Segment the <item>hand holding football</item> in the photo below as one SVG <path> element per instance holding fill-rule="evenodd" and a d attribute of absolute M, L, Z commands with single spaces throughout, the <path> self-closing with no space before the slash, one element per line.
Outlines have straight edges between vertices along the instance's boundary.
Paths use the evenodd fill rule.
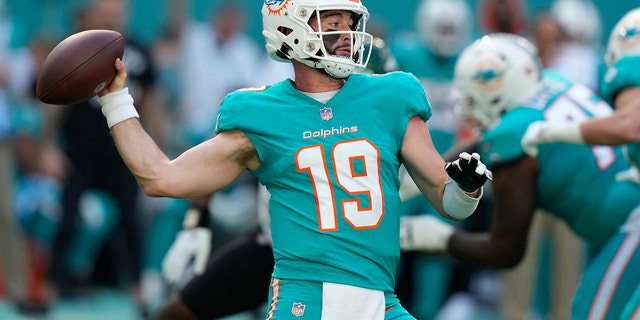
<path fill-rule="evenodd" d="M 76 33 L 63 40 L 49 53 L 44 62 L 36 80 L 36 95 L 40 101 L 50 104 L 65 105 L 73 104 L 88 100 L 104 89 L 116 77 L 116 70 L 114 64 L 116 58 L 122 58 L 124 47 L 124 39 L 118 31 L 93 29 Z"/>

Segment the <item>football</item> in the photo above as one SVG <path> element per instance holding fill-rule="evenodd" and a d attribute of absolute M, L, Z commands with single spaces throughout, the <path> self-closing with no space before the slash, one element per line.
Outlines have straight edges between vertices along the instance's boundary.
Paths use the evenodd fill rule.
<path fill-rule="evenodd" d="M 125 43 L 122 35 L 118 31 L 95 29 L 76 33 L 66 38 L 54 47 L 45 59 L 36 80 L 36 95 L 39 100 L 47 104 L 68 105 L 88 100 L 105 88 L 114 78 L 116 74 L 114 63 L 116 58 L 122 58 Z"/>

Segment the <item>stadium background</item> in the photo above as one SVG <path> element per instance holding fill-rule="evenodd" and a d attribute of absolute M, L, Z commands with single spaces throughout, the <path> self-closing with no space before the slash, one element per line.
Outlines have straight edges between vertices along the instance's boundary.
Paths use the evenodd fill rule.
<path fill-rule="evenodd" d="M 73 9 L 85 2 L 84 0 L 6 0 L 6 6 L 14 20 L 14 32 L 12 36 L 12 46 L 18 46 L 24 44 L 31 35 L 42 30 L 47 30 L 53 37 L 61 38 L 68 34 L 71 26 Z M 188 13 L 194 19 L 203 21 L 207 19 L 210 13 L 222 0 L 131 0 L 129 27 L 131 35 L 143 43 L 151 43 L 159 37 L 164 27 L 168 17 L 170 4 L 181 2 L 188 6 Z M 382 1 L 378 0 L 368 0 L 365 4 L 376 21 L 384 23 L 390 34 L 413 29 L 413 16 L 419 0 Z M 607 35 L 619 17 L 632 8 L 638 5 L 637 1 L 614 0 L 592 0 L 598 7 L 602 16 L 603 28 L 603 35 Z M 248 11 L 247 32 L 262 43 L 260 9 L 263 1 L 253 0 L 234 0 L 244 6 Z M 529 19 L 542 10 L 550 7 L 552 0 L 520 0 L 525 2 Z M 473 7 L 477 8 L 481 0 L 468 0 Z M 606 42 L 606 36 L 601 40 Z"/>

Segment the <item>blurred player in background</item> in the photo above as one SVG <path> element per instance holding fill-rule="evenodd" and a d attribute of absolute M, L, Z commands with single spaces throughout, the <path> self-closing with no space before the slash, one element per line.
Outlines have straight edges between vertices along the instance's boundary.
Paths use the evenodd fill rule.
<path fill-rule="evenodd" d="M 18 222 L 15 194 L 16 169 L 22 165 L 19 147 L 19 137 L 15 115 L 17 107 L 16 91 L 12 84 L 19 75 L 11 72 L 14 55 L 10 46 L 9 36 L 12 26 L 6 14 L 4 1 L 0 1 L 0 30 L 3 35 L 0 39 L 0 268 L 1 274 L 0 285 L 6 299 L 12 303 L 19 312 L 27 314 L 37 314 L 44 313 L 47 308 L 46 303 L 35 298 L 30 291 L 30 273 L 25 271 L 29 268 L 29 248 L 26 236 Z"/>
<path fill-rule="evenodd" d="M 637 69 L 640 64 L 640 36 L 636 31 L 640 29 L 640 7 L 627 12 L 617 23 L 609 35 L 605 57 L 607 69 L 600 80 L 600 90 L 602 97 L 615 108 L 615 112 L 610 115 L 582 122 L 546 121 L 534 122 L 524 135 L 522 143 L 525 149 L 534 152 L 545 144 L 554 142 L 585 143 L 597 145 L 624 145 L 627 158 L 635 167 L 618 174 L 618 180 L 630 180 L 640 184 L 640 102 L 640 79 L 637 75 Z M 640 284 L 633 297 L 628 304 L 621 319 L 631 319 L 633 315 L 640 314 Z"/>
<path fill-rule="evenodd" d="M 557 22 L 561 35 L 554 55 L 547 67 L 557 71 L 571 80 L 585 85 L 596 93 L 598 88 L 598 67 L 601 61 L 601 46 L 602 23 L 599 10 L 591 0 L 555 0 L 549 12 L 550 17 Z"/>
<path fill-rule="evenodd" d="M 441 153 L 447 152 L 452 145 L 466 138 L 460 133 L 458 120 L 453 110 L 454 101 L 451 95 L 451 86 L 455 62 L 461 50 L 471 41 L 475 22 L 468 0 L 422 0 L 418 5 L 414 23 L 414 32 L 406 32 L 394 37 L 389 46 L 398 63 L 398 69 L 413 74 L 419 79 L 428 95 L 433 114 L 427 123 L 436 149 Z M 420 319 L 432 318 L 444 304 L 450 293 L 460 292 L 458 299 L 470 298 L 461 292 L 467 290 L 473 270 L 439 257 L 434 257 L 422 252 L 407 251 L 403 253 L 397 289 L 399 297 L 405 301 L 407 308 Z M 403 215 L 429 214 L 437 216 L 437 213 L 416 187 L 406 187 L 412 181 L 404 170 L 401 175 L 404 185 Z M 477 213 L 462 223 L 467 227 L 471 228 L 485 219 L 485 215 Z M 465 309 L 472 313 L 472 307 L 466 305 Z"/>
<path fill-rule="evenodd" d="M 101 275 L 103 281 L 109 284 L 131 288 L 139 304 L 138 288 L 140 277 L 140 260 L 142 256 L 141 244 L 143 231 L 137 207 L 140 188 L 118 154 L 108 129 L 104 128 L 102 115 L 96 98 L 66 108 L 57 108 L 58 115 L 49 117 L 51 131 L 60 140 L 64 141 L 63 148 L 71 166 L 64 184 L 62 217 L 54 241 L 49 276 L 58 294 L 64 297 L 73 297 L 90 281 L 91 274 L 71 274 L 64 266 L 65 257 L 69 251 L 74 228 L 79 215 L 80 198 L 86 190 L 96 189 L 104 192 L 116 202 L 118 226 L 116 235 L 104 247 L 103 253 L 94 265 L 93 275 Z M 127 12 L 127 3 L 122 0 L 95 0 L 80 7 L 76 15 L 77 31 L 89 29 L 109 29 L 119 31 L 125 35 L 126 42 L 123 59 L 127 64 L 131 94 L 137 98 L 139 111 L 144 114 L 154 114 L 160 111 L 147 109 L 153 96 L 154 74 L 153 66 L 148 52 L 126 35 L 124 28 Z M 158 114 L 148 116 L 145 126 L 155 135 L 161 131 L 153 124 Z M 164 140 L 158 135 L 159 142 Z"/>
<path fill-rule="evenodd" d="M 478 22 L 481 34 L 487 34 L 503 32 L 525 36 L 528 32 L 528 13 L 526 0 L 479 0 L 477 13 L 478 17 Z"/>
<path fill-rule="evenodd" d="M 540 210 L 534 216 L 530 230 L 526 253 L 521 263 L 515 268 L 501 272 L 500 278 L 506 288 L 499 301 L 500 314 L 508 319 L 525 315 L 532 317 L 550 317 L 556 319 L 567 319 L 571 311 L 571 302 L 588 259 L 588 249 L 583 240 L 570 231 L 565 222 L 554 216 Z M 533 21 L 532 32 L 533 40 L 537 46 L 542 67 L 552 69 L 574 81 L 587 85 L 590 89 L 594 89 L 597 64 L 596 42 L 598 41 L 599 16 L 593 10 L 593 4 L 580 0 L 560 0 L 554 2 L 550 10 L 538 12 Z"/>
<path fill-rule="evenodd" d="M 209 229 L 205 218 L 194 219 L 197 223 L 185 226 L 168 252 L 163 264 L 163 272 L 168 282 L 179 287 L 163 304 L 156 313 L 154 319 L 159 320 L 183 320 L 216 319 L 244 312 L 257 312 L 260 307 L 266 307 L 268 293 L 265 289 L 269 284 L 273 270 L 274 261 L 271 240 L 268 206 L 269 194 L 265 187 L 260 186 L 258 190 L 258 216 L 260 224 L 254 231 L 241 235 L 214 251 L 209 260 L 210 244 L 206 240 Z M 193 207 L 196 212 L 201 216 L 208 213 Z M 194 277 L 185 279 L 190 274 Z"/>
<path fill-rule="evenodd" d="M 505 34 L 495 34 L 478 39 L 462 53 L 456 67 L 454 87 L 458 95 L 461 115 L 474 122 L 484 135 L 477 149 L 486 158 L 494 172 L 493 189 L 495 207 L 490 231 L 485 233 L 468 233 L 432 219 L 424 219 L 423 229 L 432 235 L 426 249 L 446 252 L 459 259 L 500 268 L 511 268 L 518 264 L 524 255 L 530 226 L 535 209 L 539 208 L 562 219 L 597 252 L 588 265 L 574 299 L 571 319 L 618 319 L 640 278 L 636 271 L 640 261 L 640 227 L 638 223 L 640 212 L 640 185 L 627 181 L 618 181 L 615 175 L 630 168 L 620 148 L 605 146 L 592 147 L 562 143 L 553 143 L 540 146 L 536 153 L 526 153 L 520 143 L 529 123 L 544 119 L 563 119 L 569 115 L 578 120 L 610 113 L 610 107 L 586 87 L 572 82 L 554 72 L 541 70 L 535 47 L 524 38 Z"/>
<path fill-rule="evenodd" d="M 419 4 L 415 19 L 415 34 L 402 34 L 396 37 L 391 41 L 390 48 L 398 63 L 398 69 L 404 71 L 413 73 L 422 83 L 429 98 L 434 114 L 428 123 L 436 147 L 439 152 L 445 152 L 456 142 L 457 136 L 458 120 L 453 111 L 453 100 L 451 96 L 451 84 L 453 77 L 453 70 L 459 53 L 471 41 L 474 23 L 471 9 L 466 0 L 424 0 Z"/>
<path fill-rule="evenodd" d="M 180 68 L 179 73 L 182 88 L 179 97 L 178 118 L 180 125 L 180 134 L 190 140 L 184 142 L 183 147 L 189 147 L 205 140 L 212 136 L 219 104 L 226 94 L 237 89 L 255 85 L 256 71 L 259 69 L 263 51 L 253 39 L 245 31 L 247 15 L 245 7 L 233 1 L 218 1 L 219 3 L 211 6 L 211 11 L 206 22 L 197 22 L 190 19 L 185 21 L 180 33 Z"/>
<path fill-rule="evenodd" d="M 523 139 L 524 148 L 534 153 L 539 144 L 554 142 L 585 143 L 597 145 L 625 145 L 628 160 L 637 168 L 626 173 L 625 177 L 639 182 L 637 170 L 640 166 L 640 104 L 638 99 L 640 95 L 640 79 L 637 75 L 636 69 L 640 63 L 640 36 L 636 32 L 640 27 L 640 9 L 635 9 L 630 11 L 619 21 L 611 32 L 608 42 L 605 58 L 607 69 L 600 82 L 600 91 L 603 98 L 615 108 L 615 112 L 609 116 L 582 122 L 556 122 L 547 121 L 533 123 L 530 127 Z"/>

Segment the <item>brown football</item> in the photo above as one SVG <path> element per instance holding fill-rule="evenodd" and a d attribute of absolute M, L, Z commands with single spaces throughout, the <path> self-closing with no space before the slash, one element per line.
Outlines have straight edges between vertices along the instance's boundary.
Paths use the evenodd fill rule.
<path fill-rule="evenodd" d="M 53 48 L 46 58 L 39 72 L 36 82 L 36 95 L 40 101 L 50 104 L 65 105 L 73 104 L 88 100 L 97 94 L 113 80 L 116 74 L 114 63 L 116 58 L 122 58 L 125 43 L 122 35 L 118 31 L 96 29 L 76 33 L 66 38 Z"/>

